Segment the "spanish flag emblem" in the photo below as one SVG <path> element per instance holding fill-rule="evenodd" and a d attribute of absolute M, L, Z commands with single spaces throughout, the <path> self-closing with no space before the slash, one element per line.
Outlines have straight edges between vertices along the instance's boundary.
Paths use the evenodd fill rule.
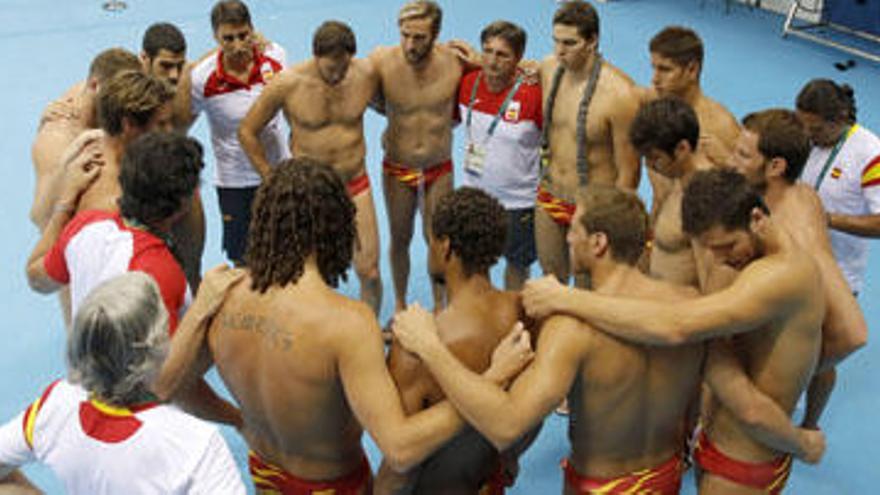
<path fill-rule="evenodd" d="M 830 174 L 831 178 L 835 179 L 839 179 L 840 178 L 842 174 L 842 170 L 838 167 L 834 167 L 831 172 Z"/>

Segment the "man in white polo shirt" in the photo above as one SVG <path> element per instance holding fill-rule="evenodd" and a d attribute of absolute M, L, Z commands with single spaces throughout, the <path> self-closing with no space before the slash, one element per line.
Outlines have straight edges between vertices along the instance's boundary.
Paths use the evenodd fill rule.
<path fill-rule="evenodd" d="M 862 290 L 865 271 L 867 267 L 868 243 L 866 238 L 880 237 L 880 153 L 880 138 L 856 123 L 856 112 L 853 89 L 846 85 L 839 85 L 828 79 L 816 79 L 808 83 L 799 93 L 796 103 L 798 115 L 814 144 L 800 179 L 817 191 L 827 211 L 833 250 L 836 259 L 855 294 Z"/>
<path fill-rule="evenodd" d="M 529 267 L 536 258 L 534 231 L 534 210 L 539 171 L 542 116 L 542 95 L 540 85 L 525 82 L 516 70 L 526 45 L 526 32 L 517 25 L 504 21 L 495 21 L 482 31 L 483 69 L 464 75 L 459 92 L 459 107 L 465 126 L 466 143 L 463 184 L 482 189 L 497 198 L 507 211 L 507 241 L 504 254 L 507 261 L 505 275 L 505 289 L 518 291 L 528 277 Z"/>
<path fill-rule="evenodd" d="M 229 260 L 242 265 L 250 216 L 250 210 L 257 187 L 270 172 L 270 168 L 254 166 L 241 148 L 237 135 L 239 124 L 266 85 L 285 66 L 285 51 L 278 45 L 270 42 L 260 49 L 255 42 L 253 26 L 247 6 L 239 0 L 223 0 L 214 5 L 211 14 L 212 29 L 219 48 L 215 56 L 209 56 L 195 66 L 182 80 L 177 102 L 177 112 L 185 114 L 190 124 L 203 110 L 208 118 L 215 157 L 215 181 L 223 223 L 223 248 Z M 290 156 L 279 111 L 259 135 L 270 164 L 274 164 Z"/>

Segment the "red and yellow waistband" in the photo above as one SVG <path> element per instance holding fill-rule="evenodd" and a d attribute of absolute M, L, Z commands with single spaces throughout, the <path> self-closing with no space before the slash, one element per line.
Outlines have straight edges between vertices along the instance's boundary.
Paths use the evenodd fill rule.
<path fill-rule="evenodd" d="M 453 162 L 449 160 L 421 169 L 415 168 L 392 162 L 387 159 L 383 159 L 383 170 L 385 174 L 396 178 L 402 183 L 413 188 L 418 188 L 420 184 L 424 184 L 425 189 L 429 187 L 437 180 L 445 175 L 450 174 L 453 169 Z"/>
<path fill-rule="evenodd" d="M 680 456 L 676 455 L 664 463 L 656 467 L 644 469 L 613 478 L 587 478 L 577 472 L 567 459 L 561 461 L 566 485 L 581 495 L 613 495 L 636 494 L 667 495 L 677 495 L 680 490 L 682 475 L 684 471 L 684 465 Z"/>
<path fill-rule="evenodd" d="M 559 198 L 558 198 L 545 188 L 543 184 L 539 184 L 536 201 L 539 206 L 558 224 L 562 226 L 570 226 L 575 213 L 576 205 Z"/>
<path fill-rule="evenodd" d="M 765 463 L 755 463 L 740 461 L 732 458 L 723 453 L 714 445 L 705 432 L 701 432 L 694 454 L 694 458 L 702 470 L 735 483 L 766 491 L 769 495 L 781 494 L 791 470 L 791 456 L 786 455 Z"/>
<path fill-rule="evenodd" d="M 368 460 L 363 456 L 360 466 L 349 475 L 331 481 L 310 481 L 299 478 L 287 472 L 283 468 L 262 460 L 255 452 L 250 451 L 248 457 L 249 471 L 255 487 L 258 493 L 268 493 L 282 495 L 359 495 L 363 493 L 372 493 L 372 475 Z"/>

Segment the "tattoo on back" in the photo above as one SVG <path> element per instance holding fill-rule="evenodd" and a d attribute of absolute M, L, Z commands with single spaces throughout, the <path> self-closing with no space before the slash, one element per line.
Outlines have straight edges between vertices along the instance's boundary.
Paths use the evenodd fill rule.
<path fill-rule="evenodd" d="M 292 347 L 293 339 L 292 332 L 281 328 L 273 322 L 264 316 L 244 313 L 228 313 L 222 315 L 220 323 L 223 330 L 235 330 L 255 333 L 265 339 L 272 347 L 280 348 L 285 351 Z"/>

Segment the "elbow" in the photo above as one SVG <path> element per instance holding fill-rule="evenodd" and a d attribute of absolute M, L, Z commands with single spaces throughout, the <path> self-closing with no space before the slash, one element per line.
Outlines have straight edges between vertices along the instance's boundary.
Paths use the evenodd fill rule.
<path fill-rule="evenodd" d="M 763 423 L 764 414 L 760 407 L 755 404 L 747 404 L 735 408 L 733 412 L 739 421 L 744 424 L 747 428 L 752 429 L 760 427 Z"/>
<path fill-rule="evenodd" d="M 390 444 L 379 446 L 383 454 L 383 458 L 394 471 L 400 473 L 405 473 L 417 465 L 423 459 L 416 454 L 415 450 L 408 445 L 401 442 L 394 442 Z"/>
<path fill-rule="evenodd" d="M 237 133 L 239 141 L 244 149 L 247 145 L 247 144 L 251 142 L 254 137 L 254 132 L 246 122 L 242 122 L 238 129 Z"/>
<path fill-rule="evenodd" d="M 47 282 L 44 277 L 41 276 L 33 263 L 27 267 L 26 273 L 29 287 L 34 291 L 41 294 L 48 294 L 54 292 L 56 288 L 55 284 Z"/>
<path fill-rule="evenodd" d="M 513 431 L 513 429 L 508 428 L 503 431 L 498 432 L 492 435 L 487 436 L 487 438 L 498 451 L 504 451 L 517 442 L 521 435 L 517 432 Z"/>

